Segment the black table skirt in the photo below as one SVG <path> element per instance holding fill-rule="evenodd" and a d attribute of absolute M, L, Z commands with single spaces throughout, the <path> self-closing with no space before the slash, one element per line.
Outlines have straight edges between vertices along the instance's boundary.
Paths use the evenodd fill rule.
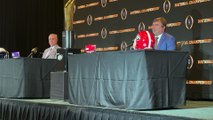
<path fill-rule="evenodd" d="M 0 97 L 21 98 L 44 98 L 50 97 L 50 72 L 60 70 L 59 63 L 57 60 L 49 59 L 45 59 L 33 58 L 35 59 L 27 58 L 20 58 L 16 59 L 1 59 L 0 62 Z"/>
<path fill-rule="evenodd" d="M 127 51 L 123 52 L 119 51 L 115 52 L 103 52 L 88 54 L 79 54 L 69 55 L 68 58 L 69 84 L 69 102 L 73 104 L 86 105 L 90 105 L 122 108 L 129 109 L 151 109 L 166 108 L 173 107 L 179 105 L 184 105 L 185 101 L 186 89 L 185 80 L 188 52 L 162 51 L 156 51 L 148 50 L 146 51 Z"/>

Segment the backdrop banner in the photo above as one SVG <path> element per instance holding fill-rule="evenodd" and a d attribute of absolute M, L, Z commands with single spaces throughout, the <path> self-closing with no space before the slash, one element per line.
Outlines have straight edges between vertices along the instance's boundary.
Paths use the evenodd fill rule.
<path fill-rule="evenodd" d="M 104 48 L 111 47 L 120 46 L 121 42 L 124 41 L 130 44 L 140 30 L 146 30 L 151 31 L 151 27 L 153 19 L 157 17 L 165 17 L 168 22 L 166 31 L 171 34 L 176 38 L 177 42 L 177 47 L 179 51 L 186 51 L 190 53 L 193 59 L 189 63 L 194 63 L 192 67 L 189 71 L 187 77 L 187 97 L 191 99 L 213 99 L 213 87 L 212 83 L 213 77 L 213 33 L 212 35 L 213 27 L 213 18 L 212 14 L 213 8 L 213 4 L 212 0 L 154 0 L 132 0 L 77 0 L 74 11 L 74 29 L 75 33 L 74 37 L 75 39 L 75 43 L 74 47 L 79 48 L 84 48 L 85 45 L 90 44 L 96 44 L 96 48 Z"/>

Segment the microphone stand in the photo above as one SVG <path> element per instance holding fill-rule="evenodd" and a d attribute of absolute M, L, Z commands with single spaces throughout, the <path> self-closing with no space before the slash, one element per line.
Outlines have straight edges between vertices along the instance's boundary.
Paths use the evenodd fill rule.
<path fill-rule="evenodd" d="M 32 58 L 32 55 L 35 53 L 31 52 L 28 56 L 28 58 Z"/>

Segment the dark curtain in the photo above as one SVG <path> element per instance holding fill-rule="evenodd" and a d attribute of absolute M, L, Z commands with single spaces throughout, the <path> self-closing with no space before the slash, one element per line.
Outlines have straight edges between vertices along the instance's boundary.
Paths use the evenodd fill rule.
<path fill-rule="evenodd" d="M 49 46 L 48 43 L 48 36 L 50 33 L 54 33 L 58 34 L 59 38 L 59 45 L 61 45 L 61 34 L 63 30 L 63 18 L 64 20 L 63 13 L 63 0 L 20 0 L 22 1 L 14 0 L 1 0 L 0 5 L 0 16 L 1 14 L 0 21 L 0 47 L 4 47 L 5 48 L 10 52 L 15 51 L 19 51 L 21 52 L 21 56 L 24 57 L 28 55 L 33 47 L 38 47 L 40 52 L 44 52 L 42 51 Z"/>

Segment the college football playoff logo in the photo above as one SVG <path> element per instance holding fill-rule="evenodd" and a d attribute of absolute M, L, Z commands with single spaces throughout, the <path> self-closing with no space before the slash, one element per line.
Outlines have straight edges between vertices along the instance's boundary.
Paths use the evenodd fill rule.
<path fill-rule="evenodd" d="M 124 7 L 121 11 L 120 16 L 121 14 L 121 19 L 124 20 L 126 20 L 127 16 L 128 12 L 127 14 L 127 9 L 125 8 Z"/>
<path fill-rule="evenodd" d="M 140 31 L 145 30 L 145 24 L 143 22 L 139 22 L 141 23 L 138 25 L 138 33 Z"/>
<path fill-rule="evenodd" d="M 126 42 L 124 41 L 123 41 L 120 46 L 121 51 L 126 51 L 128 46 Z"/>
<path fill-rule="evenodd" d="M 107 36 L 107 31 L 105 27 L 103 27 L 101 31 L 101 35 L 102 39 L 105 39 Z"/>
<path fill-rule="evenodd" d="M 93 17 L 90 15 L 88 15 L 87 20 L 87 24 L 90 25 L 91 25 L 93 21 Z"/>
<path fill-rule="evenodd" d="M 103 8 L 107 6 L 107 0 L 101 0 L 101 4 Z"/>
<path fill-rule="evenodd" d="M 165 14 L 166 12 L 166 14 L 170 12 L 171 8 L 171 4 L 169 0 L 165 0 L 163 4 L 163 10 Z"/>
<path fill-rule="evenodd" d="M 192 29 L 192 28 L 194 24 L 194 20 L 192 16 L 190 15 L 188 15 L 185 20 L 185 26 L 188 30 Z"/>
<path fill-rule="evenodd" d="M 193 57 L 190 55 L 188 57 L 188 62 L 187 69 L 191 69 L 193 67 L 194 61 Z"/>

